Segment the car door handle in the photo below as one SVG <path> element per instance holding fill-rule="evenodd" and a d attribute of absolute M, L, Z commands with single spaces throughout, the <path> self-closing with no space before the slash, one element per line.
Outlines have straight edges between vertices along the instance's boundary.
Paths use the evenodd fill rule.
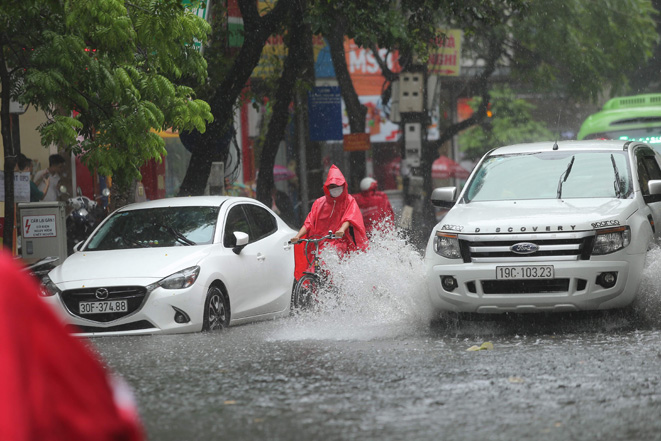
<path fill-rule="evenodd" d="M 260 261 L 264 261 L 266 258 L 266 256 L 260 253 L 258 254 L 257 255 L 257 260 Z"/>

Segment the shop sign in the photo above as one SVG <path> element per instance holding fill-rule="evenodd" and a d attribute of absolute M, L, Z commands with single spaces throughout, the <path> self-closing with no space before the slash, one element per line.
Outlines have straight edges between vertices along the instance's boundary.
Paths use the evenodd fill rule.
<path fill-rule="evenodd" d="M 367 133 L 356 133 L 344 135 L 343 140 L 343 150 L 351 152 L 352 151 L 366 151 L 370 149 L 370 135 Z"/>

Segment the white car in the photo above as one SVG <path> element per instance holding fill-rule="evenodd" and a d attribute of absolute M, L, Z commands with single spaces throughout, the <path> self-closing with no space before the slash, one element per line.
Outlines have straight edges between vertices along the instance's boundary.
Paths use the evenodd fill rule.
<path fill-rule="evenodd" d="M 516 145 L 494 149 L 486 154 L 473 171 L 457 199 L 455 187 L 437 188 L 432 195 L 433 204 L 452 208 L 436 226 L 428 242 L 425 253 L 426 280 L 432 305 L 438 311 L 489 313 L 594 310 L 626 307 L 634 300 L 640 285 L 647 252 L 661 232 L 661 156 L 646 144 L 621 141 L 567 141 Z"/>
<path fill-rule="evenodd" d="M 294 279 L 294 263 L 293 246 L 287 242 L 296 233 L 268 208 L 254 199 L 239 197 L 203 196 L 170 198 L 129 205 L 115 211 L 59 266 L 52 270 L 43 281 L 43 299 L 59 312 L 75 333 L 86 335 L 108 335 L 178 333 L 216 330 L 231 325 L 289 315 Z"/>

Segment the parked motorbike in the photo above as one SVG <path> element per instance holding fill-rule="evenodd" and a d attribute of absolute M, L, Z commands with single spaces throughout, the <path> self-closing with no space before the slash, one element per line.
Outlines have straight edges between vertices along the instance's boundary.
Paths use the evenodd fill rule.
<path fill-rule="evenodd" d="M 35 277 L 40 281 L 45 276 L 54 268 L 62 262 L 59 262 L 59 257 L 53 256 L 48 256 L 50 257 L 45 257 L 31 264 L 24 267 L 24 271 L 26 271 L 31 274 Z"/>
<path fill-rule="evenodd" d="M 92 232 L 100 223 L 106 215 L 105 210 L 95 201 L 85 196 L 81 195 L 67 199 L 67 207 L 69 212 L 66 218 L 67 242 L 67 251 L 69 255 L 73 253 L 73 249 L 75 245 L 87 239 Z"/>

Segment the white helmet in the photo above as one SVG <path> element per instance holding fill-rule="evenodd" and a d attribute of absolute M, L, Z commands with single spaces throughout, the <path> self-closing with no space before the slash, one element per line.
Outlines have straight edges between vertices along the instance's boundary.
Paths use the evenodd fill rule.
<path fill-rule="evenodd" d="M 370 177 L 365 177 L 367 178 L 362 179 L 360 185 L 361 192 L 362 191 L 367 191 L 375 187 L 372 189 L 376 189 L 377 184 L 376 180 Z"/>

